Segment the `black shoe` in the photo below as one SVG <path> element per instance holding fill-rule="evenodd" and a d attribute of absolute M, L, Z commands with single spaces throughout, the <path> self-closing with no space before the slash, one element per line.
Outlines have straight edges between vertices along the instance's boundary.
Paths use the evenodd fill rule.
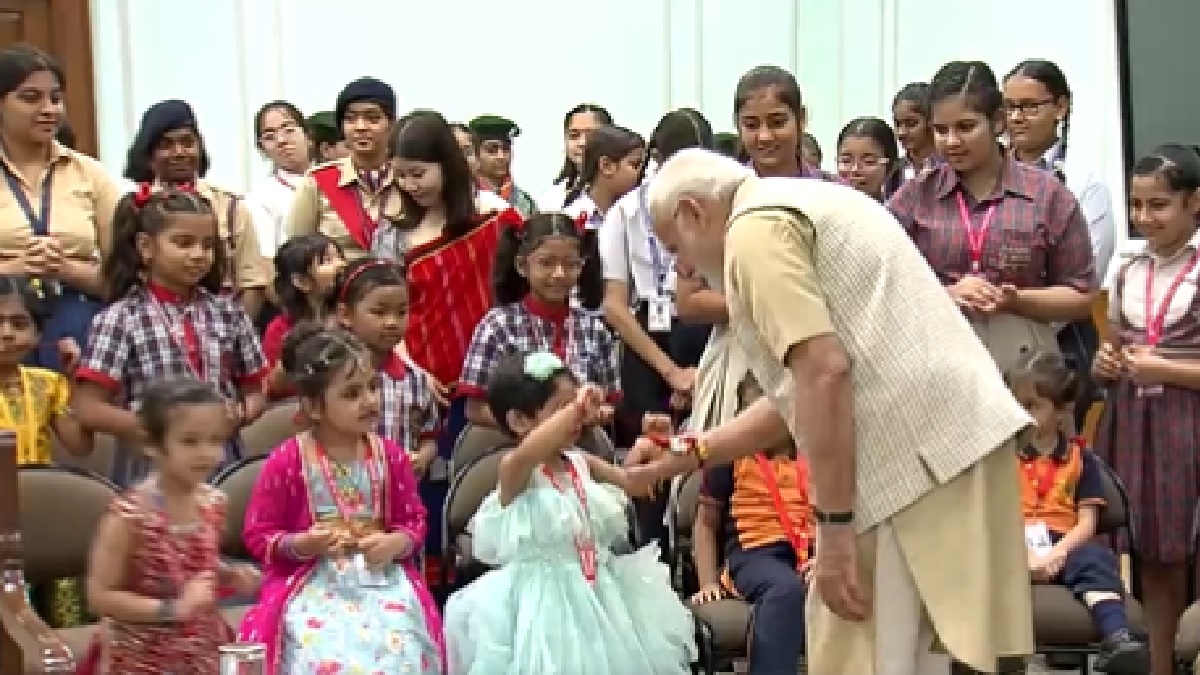
<path fill-rule="evenodd" d="M 1102 642 L 1096 660 L 1096 671 L 1117 675 L 1147 675 L 1150 671 L 1149 653 L 1145 641 L 1135 636 L 1127 629 L 1122 629 L 1105 638 Z"/>

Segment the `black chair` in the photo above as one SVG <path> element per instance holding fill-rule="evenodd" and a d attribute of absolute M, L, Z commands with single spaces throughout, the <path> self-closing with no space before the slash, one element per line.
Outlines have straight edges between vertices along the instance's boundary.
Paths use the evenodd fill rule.
<path fill-rule="evenodd" d="M 1196 592 L 1194 575 L 1187 574 L 1187 597 L 1193 601 L 1181 618 L 1178 625 L 1174 651 L 1177 671 L 1181 675 L 1193 674 L 1200 665 L 1200 602 L 1196 602 Z M 1200 501 L 1195 508 L 1191 533 L 1188 560 L 1188 570 L 1194 569 L 1197 562 L 1197 551 L 1200 546 Z"/>
<path fill-rule="evenodd" d="M 457 585 L 466 583 L 486 570 L 487 566 L 475 559 L 472 553 L 472 538 L 468 528 L 470 521 L 484 500 L 497 485 L 499 464 L 504 452 L 510 445 L 500 445 L 479 454 L 469 463 L 457 468 L 449 486 L 443 507 L 442 530 L 441 576 L 439 583 L 443 591 L 450 586 L 450 574 L 453 569 Z"/>
<path fill-rule="evenodd" d="M 1047 655 L 1078 655 L 1083 675 L 1091 673 L 1090 657 L 1098 652 L 1102 638 L 1095 626 L 1087 607 L 1064 586 L 1057 584 L 1034 584 L 1032 590 L 1033 623 L 1036 652 Z M 1117 475 L 1097 456 L 1096 461 L 1101 468 L 1105 506 L 1101 512 L 1097 526 L 1097 534 L 1115 534 L 1125 531 L 1132 551 L 1136 551 L 1137 535 L 1126 490 Z M 1130 574 L 1132 579 L 1132 591 L 1125 601 L 1130 628 L 1135 632 L 1145 632 L 1145 621 L 1142 608 L 1135 596 L 1140 595 L 1138 584 L 1137 558 L 1131 554 Z"/>

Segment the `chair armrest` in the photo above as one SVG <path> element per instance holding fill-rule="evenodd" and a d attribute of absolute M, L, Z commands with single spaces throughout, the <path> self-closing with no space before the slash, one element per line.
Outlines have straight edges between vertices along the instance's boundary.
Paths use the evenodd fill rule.
<path fill-rule="evenodd" d="M 6 578 L 0 592 L 0 620 L 4 631 L 16 645 L 26 662 L 36 659 L 43 673 L 74 673 L 76 668 L 75 658 L 64 640 L 39 617 L 28 604 L 25 592 L 25 585 L 19 574 L 8 571 L 6 577 L 17 576 L 15 584 L 11 578 Z"/>

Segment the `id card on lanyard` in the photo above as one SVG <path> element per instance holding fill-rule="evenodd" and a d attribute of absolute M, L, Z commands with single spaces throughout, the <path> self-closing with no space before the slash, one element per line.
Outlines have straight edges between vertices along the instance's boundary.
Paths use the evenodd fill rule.
<path fill-rule="evenodd" d="M 3 171 L 7 185 L 9 189 L 28 222 L 32 235 L 39 237 L 48 236 L 48 229 L 52 203 L 53 183 L 55 165 L 51 164 L 48 168 L 42 183 L 39 212 L 35 214 L 30 201 L 20 179 L 5 161 L 0 160 L 0 167 Z M 49 280 L 54 284 L 59 284 L 54 280 Z"/>
<path fill-rule="evenodd" d="M 981 222 L 976 227 L 962 191 L 956 193 L 957 204 L 959 209 L 961 225 L 967 240 L 970 267 L 969 276 L 984 276 L 982 261 L 984 245 L 998 205 L 993 202 L 986 211 Z"/>
<path fill-rule="evenodd" d="M 1040 457 L 1035 459 L 1023 459 L 1022 468 L 1026 479 L 1033 489 L 1036 501 L 1033 511 L 1035 522 L 1025 525 L 1025 534 L 1027 546 L 1035 555 L 1043 557 L 1049 553 L 1053 546 L 1048 527 L 1044 520 L 1037 519 L 1047 496 L 1057 483 L 1061 463 L 1057 459 Z"/>
<path fill-rule="evenodd" d="M 1170 307 L 1176 294 L 1183 283 L 1194 271 L 1200 259 L 1200 248 L 1191 255 L 1185 266 L 1176 273 L 1167 287 L 1160 302 L 1155 305 L 1154 297 L 1156 262 L 1154 258 L 1149 258 L 1146 276 L 1144 306 L 1145 326 L 1145 344 L 1152 348 L 1156 348 L 1161 339 Z M 1140 385 L 1137 390 L 1138 397 L 1162 395 L 1163 390 L 1162 384 Z"/>
<path fill-rule="evenodd" d="M 669 264 L 652 229 L 646 194 L 648 188 L 644 185 L 639 188 L 639 204 L 642 212 L 646 218 L 647 230 L 647 243 L 654 281 L 654 296 L 647 300 L 647 330 L 651 333 L 669 333 L 672 329 L 673 300 L 666 287 L 667 277 L 669 273 Z"/>

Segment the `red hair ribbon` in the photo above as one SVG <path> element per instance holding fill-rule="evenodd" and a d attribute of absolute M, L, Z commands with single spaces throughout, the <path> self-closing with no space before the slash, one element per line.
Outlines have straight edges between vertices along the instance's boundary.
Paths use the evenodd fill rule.
<path fill-rule="evenodd" d="M 574 222 L 577 230 L 580 235 L 584 234 L 587 229 L 587 225 L 592 215 L 586 212 L 581 212 L 575 217 Z"/>
<path fill-rule="evenodd" d="M 516 209 L 510 208 L 500 213 L 496 216 L 498 222 L 507 229 L 511 230 L 519 236 L 524 234 L 526 223 L 525 219 Z"/>
<path fill-rule="evenodd" d="M 148 182 L 142 182 L 138 184 L 138 189 L 133 195 L 133 203 L 138 210 L 144 208 L 151 198 L 153 194 L 153 186 Z"/>

